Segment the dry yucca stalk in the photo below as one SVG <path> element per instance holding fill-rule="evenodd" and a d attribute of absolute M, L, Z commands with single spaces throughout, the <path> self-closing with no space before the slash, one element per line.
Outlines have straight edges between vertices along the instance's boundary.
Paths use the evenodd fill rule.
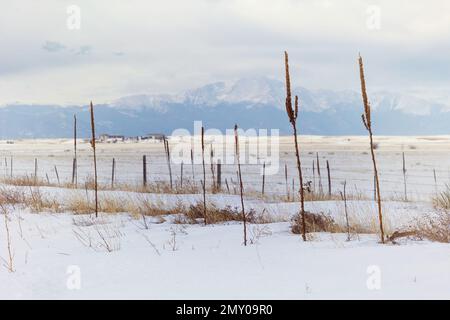
<path fill-rule="evenodd" d="M 74 157 L 73 161 L 72 178 L 72 184 L 75 184 L 76 187 L 77 183 L 77 119 L 75 113 L 74 115 Z"/>
<path fill-rule="evenodd" d="M 292 107 L 292 101 L 290 80 L 288 54 L 285 50 L 285 62 L 286 84 L 286 110 L 288 117 L 293 129 L 293 133 L 295 145 L 296 156 L 298 173 L 299 177 L 300 187 L 300 196 L 301 208 L 300 212 L 302 223 L 302 237 L 305 242 L 306 240 L 306 223 L 305 219 L 304 198 L 303 180 L 301 164 L 299 148 L 297 136 L 297 127 L 296 122 L 298 115 L 298 98 L 299 97 L 295 96 L 295 108 Z"/>
<path fill-rule="evenodd" d="M 207 217 L 206 198 L 206 178 L 205 159 L 205 155 L 204 132 L 204 128 L 202 125 L 201 132 L 201 139 L 202 153 L 202 157 L 203 177 L 202 185 L 203 193 L 203 207 L 204 223 L 206 226 L 207 222 Z"/>
<path fill-rule="evenodd" d="M 91 129 L 92 129 L 92 136 L 91 145 L 93 149 L 94 165 L 94 180 L 95 200 L 95 214 L 97 218 L 98 216 L 98 193 L 97 172 L 97 164 L 96 157 L 95 130 L 94 111 L 92 101 L 90 103 Z"/>
<path fill-rule="evenodd" d="M 404 200 L 407 201 L 408 201 L 407 194 L 407 190 L 406 173 L 407 173 L 406 166 L 405 158 L 405 154 L 403 151 L 402 156 L 402 169 L 404 184 Z"/>
<path fill-rule="evenodd" d="M 243 186 L 241 170 L 240 162 L 239 141 L 238 132 L 238 128 L 237 123 L 234 128 L 235 138 L 235 154 L 237 159 L 238 173 L 239 182 L 240 190 L 241 205 L 242 211 L 242 215 L 244 230 L 243 229 L 244 237 L 244 244 L 246 247 L 247 243 L 247 236 L 246 217 L 244 204 L 243 195 L 243 191 L 244 193 Z"/>
<path fill-rule="evenodd" d="M 384 243 L 384 237 L 383 220 L 381 204 L 380 190 L 378 174 L 376 161 L 374 149 L 375 149 L 373 139 L 372 127 L 371 116 L 371 109 L 366 90 L 366 86 L 364 72 L 363 60 L 361 56 L 358 57 L 359 65 L 360 77 L 362 96 L 364 107 L 364 114 L 361 115 L 362 121 L 369 135 L 371 154 L 373 164 L 375 181 L 376 190 L 376 194 L 378 210 L 379 225 L 380 229 L 381 242 Z"/>

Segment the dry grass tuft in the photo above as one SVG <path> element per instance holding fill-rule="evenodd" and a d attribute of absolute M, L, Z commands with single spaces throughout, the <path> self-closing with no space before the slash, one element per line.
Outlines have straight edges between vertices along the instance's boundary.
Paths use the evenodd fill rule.
<path fill-rule="evenodd" d="M 243 217 L 240 209 L 236 207 L 227 206 L 224 208 L 219 208 L 214 204 L 209 204 L 206 208 L 207 215 L 209 223 L 218 223 L 232 221 L 243 221 Z M 204 216 L 204 210 L 203 203 L 198 203 L 194 205 L 191 205 L 184 211 L 184 215 L 187 223 L 201 223 Z M 246 221 L 251 222 L 255 221 L 255 210 L 249 210 L 246 214 Z"/>
<path fill-rule="evenodd" d="M 419 219 L 416 220 L 416 228 L 417 232 L 420 237 L 425 238 L 431 241 L 446 243 L 450 243 L 450 211 L 446 210 L 440 210 L 432 214 L 425 215 Z"/>
<path fill-rule="evenodd" d="M 440 192 L 435 196 L 432 199 L 433 206 L 438 209 L 443 209 L 447 210 L 450 209 L 450 186 L 448 185 L 447 184 L 445 190 Z"/>
<path fill-rule="evenodd" d="M 30 187 L 30 193 L 25 196 L 23 204 L 27 207 L 33 212 L 37 213 L 47 211 L 57 213 L 64 211 L 62 205 L 55 199 L 51 199 L 43 195 L 38 186 L 34 188 Z"/>

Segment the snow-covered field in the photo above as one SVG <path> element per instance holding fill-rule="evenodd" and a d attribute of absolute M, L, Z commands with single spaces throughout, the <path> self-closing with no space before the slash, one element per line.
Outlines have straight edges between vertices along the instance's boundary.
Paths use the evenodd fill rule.
<path fill-rule="evenodd" d="M 435 194 L 436 189 L 442 189 L 450 179 L 450 136 L 386 137 L 378 135 L 375 139 L 376 144 L 382 196 L 395 199 L 401 198 L 404 194 L 402 164 L 402 153 L 405 153 L 407 188 L 408 197 L 426 201 Z M 306 179 L 312 181 L 318 190 L 319 182 L 317 174 L 312 172 L 313 163 L 318 153 L 321 171 L 321 184 L 327 189 L 326 160 L 330 161 L 332 192 L 340 190 L 345 180 L 351 193 L 361 193 L 373 198 L 373 174 L 367 137 L 361 136 L 300 136 L 300 142 L 303 170 Z M 0 141 L 0 176 L 32 176 L 35 171 L 34 164 L 37 159 L 37 176 L 56 184 L 57 180 L 55 166 L 61 182 L 70 182 L 72 175 L 73 143 L 72 139 L 47 139 L 45 140 L 16 140 L 11 143 Z M 115 181 L 131 184 L 142 184 L 142 157 L 146 154 L 148 181 L 169 181 L 169 172 L 163 144 L 159 142 L 128 142 L 124 143 L 97 143 L 98 171 L 99 181 L 106 184 L 111 182 L 112 162 L 115 158 Z M 287 168 L 289 189 L 293 178 L 295 186 L 296 169 L 292 137 L 281 136 L 278 142 L 278 169 L 275 174 L 266 177 L 266 195 L 286 195 L 285 164 Z M 267 157 L 256 149 L 257 138 L 248 138 L 247 142 L 242 141 L 242 152 L 248 157 L 252 157 L 253 161 L 242 161 L 244 186 L 249 190 L 260 192 L 262 181 L 261 173 L 263 164 Z M 92 152 L 88 141 L 78 140 L 78 181 L 82 182 L 92 176 Z M 206 179 L 211 181 L 212 175 L 209 168 L 210 158 L 210 149 L 213 148 L 215 153 L 214 164 L 220 155 L 233 150 L 233 142 L 227 147 L 215 136 L 206 137 L 205 161 L 207 165 Z M 194 175 L 189 158 L 184 162 L 183 175 L 185 180 L 192 180 L 193 175 L 197 183 L 201 178 L 201 151 L 197 136 L 194 140 Z M 236 165 L 222 160 L 222 183 L 227 179 L 231 190 L 236 182 Z M 173 163 L 171 168 L 174 180 L 179 182 L 181 174 L 181 165 Z M 170 139 L 171 151 L 175 151 L 180 139 L 175 137 Z M 271 144 L 259 141 L 261 148 Z M 185 145 L 191 139 L 181 139 Z"/>
<path fill-rule="evenodd" d="M 234 223 L 212 226 L 192 225 L 186 226 L 174 225 L 169 222 L 151 224 L 149 229 L 144 229 L 141 222 L 124 215 L 102 217 L 100 227 L 90 226 L 76 226 L 77 221 L 90 221 L 87 217 L 74 217 L 68 214 L 34 214 L 17 212 L 11 217 L 15 266 L 15 273 L 0 270 L 0 298 L 7 299 L 28 298 L 63 299 L 83 299 L 87 298 L 126 299 L 277 299 L 352 298 L 356 299 L 415 298 L 425 299 L 438 298 L 449 299 L 450 273 L 449 245 L 424 242 L 411 242 L 401 245 L 379 245 L 377 236 L 363 235 L 347 243 L 343 234 L 314 234 L 314 241 L 304 243 L 299 236 L 289 233 L 289 223 L 283 222 L 260 226 L 250 225 L 250 238 L 254 243 L 246 247 L 242 246 L 242 225 Z M 102 241 L 95 228 L 112 233 L 117 237 L 107 240 L 118 249 L 109 253 L 102 245 Z M 92 247 L 84 246 L 74 234 L 82 229 L 92 237 Z M 22 237 L 19 230 L 17 219 L 22 219 Z M 5 252 L 3 244 L 2 257 Z"/>
<path fill-rule="evenodd" d="M 128 212 L 109 214 L 102 213 L 98 216 L 45 211 L 35 213 L 25 205 L 5 203 L 6 216 L 0 213 L 0 298 L 7 299 L 88 299 L 95 298 L 118 299 L 310 299 L 324 298 L 389 299 L 400 298 L 415 299 L 450 298 L 450 245 L 423 240 L 404 239 L 398 244 L 380 244 L 378 234 L 353 234 L 349 242 L 345 233 L 313 233 L 308 242 L 303 242 L 300 236 L 291 233 L 291 218 L 299 211 L 299 203 L 262 198 L 253 193 L 246 196 L 246 209 L 265 214 L 269 223 L 248 225 L 248 246 L 243 245 L 243 225 L 237 221 L 211 225 L 175 223 L 177 215 L 146 217 L 147 229 L 142 218 Z M 426 214 L 435 213 L 430 197 L 443 187 L 448 177 L 450 142 L 448 137 L 420 137 L 396 138 L 380 137 L 377 151 L 382 179 L 381 191 L 394 188 L 396 193 L 384 192 L 383 210 L 388 233 L 407 228 Z M 302 137 L 304 162 L 309 168 L 317 150 L 333 167 L 333 194 L 341 190 L 343 180 L 347 181 L 349 195 L 362 192 L 365 196 L 347 201 L 350 221 L 376 230 L 376 208 L 372 198 L 371 164 L 364 137 Z M 0 143 L 0 152 L 7 157 L 0 168 L 7 177 L 10 173 L 10 156 L 14 159 L 14 176 L 34 172 L 34 158 L 39 158 L 39 175 L 50 174 L 54 165 L 60 166 L 60 176 L 69 181 L 71 161 L 71 141 L 53 140 L 49 141 L 17 141 L 13 144 Z M 129 165 L 120 169 L 121 159 L 131 159 L 141 164 L 141 155 L 146 153 L 155 164 L 150 171 L 149 178 L 168 178 L 161 144 L 99 144 L 100 163 L 106 165 L 114 157 L 119 160 L 117 179 L 140 179 L 140 168 Z M 116 190 L 102 191 L 98 192 L 101 199 L 107 197 L 130 203 L 146 200 L 165 208 L 175 207 L 177 203 L 194 204 L 203 199 L 200 194 L 155 194 Z M 92 201 L 93 191 L 46 187 L 36 187 L 0 185 L 3 194 L 13 191 L 33 198 L 38 190 L 40 196 L 64 204 L 74 197 L 82 197 Z M 344 205 L 341 200 L 306 202 L 307 211 L 329 215 L 341 226 L 345 223 Z M 240 197 L 223 191 L 217 194 L 207 194 L 207 201 L 221 207 L 230 206 L 240 208 Z M 89 145 L 80 142 L 80 179 L 90 173 Z M 281 159 L 290 166 L 294 177 L 294 162 L 288 138 L 282 138 Z M 259 191 L 260 180 L 259 169 L 244 173 L 244 184 Z M 268 191 L 284 192 L 284 173 L 282 169 L 266 187 Z M 408 202 L 403 201 L 402 150 L 406 153 L 408 176 Z M 235 176 L 235 168 L 225 166 L 223 178 Z M 14 272 L 8 271 L 8 246 L 11 250 Z M 100 175 L 106 182 L 111 173 L 108 166 Z M 323 186 L 327 186 L 326 174 L 322 174 Z M 434 184 L 433 169 L 437 172 L 437 180 Z M 184 174 L 191 175 L 188 165 Z"/>

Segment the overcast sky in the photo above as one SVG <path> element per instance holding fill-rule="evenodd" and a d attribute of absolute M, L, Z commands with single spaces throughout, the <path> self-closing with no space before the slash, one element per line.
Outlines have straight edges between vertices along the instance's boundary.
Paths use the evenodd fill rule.
<path fill-rule="evenodd" d="M 18 0 L 12 1 L 0 0 L 0 104 L 19 102 L 29 103 L 84 104 L 91 100 L 97 103 L 107 102 L 124 95 L 143 93 L 173 93 L 215 81 L 229 81 L 248 76 L 265 76 L 283 79 L 283 50 L 289 50 L 294 85 L 315 89 L 345 89 L 358 90 L 357 55 L 359 51 L 365 59 L 368 85 L 371 89 L 411 92 L 428 97 L 446 96 L 450 83 L 450 1 L 364 0 L 188 0 L 77 0 Z M 80 28 L 77 29 L 76 11 L 71 9 L 74 4 L 80 9 Z"/>

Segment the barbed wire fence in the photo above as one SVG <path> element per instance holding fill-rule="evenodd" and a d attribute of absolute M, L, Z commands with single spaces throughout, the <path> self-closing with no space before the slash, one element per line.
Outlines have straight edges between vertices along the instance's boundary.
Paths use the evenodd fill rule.
<path fill-rule="evenodd" d="M 183 186 L 201 186 L 201 163 L 168 163 L 165 152 L 139 152 L 133 155 L 98 155 L 98 175 L 99 183 L 110 186 L 114 189 L 120 190 L 120 185 L 140 186 L 155 183 L 168 183 L 173 179 L 177 192 L 182 193 Z M 331 152 L 321 152 L 319 167 L 315 158 L 319 153 L 302 153 L 304 178 L 312 192 L 337 196 L 346 181 L 349 193 L 358 194 L 367 199 L 373 199 L 375 193 L 372 173 L 369 166 L 352 164 Z M 428 201 L 447 188 L 447 184 L 450 180 L 450 170 L 424 163 L 419 167 L 407 166 L 404 173 L 400 156 L 397 165 L 380 169 L 381 194 L 384 199 L 395 200 Z M 74 167 L 71 155 L 58 156 L 22 156 L 17 153 L 11 153 L 0 160 L 0 174 L 5 180 L 23 177 L 39 179 L 49 184 L 64 185 L 73 183 Z M 296 177 L 294 158 L 286 154 L 279 160 L 277 174 L 270 175 L 264 174 L 265 159 L 259 159 L 258 163 L 242 163 L 243 181 L 247 194 L 276 197 L 290 201 L 298 200 L 299 184 Z M 238 190 L 237 186 L 236 165 L 223 162 L 213 157 L 207 160 L 206 184 L 214 187 L 216 192 L 235 194 Z M 78 155 L 76 170 L 77 180 L 80 188 L 93 177 L 92 160 L 90 154 Z"/>

